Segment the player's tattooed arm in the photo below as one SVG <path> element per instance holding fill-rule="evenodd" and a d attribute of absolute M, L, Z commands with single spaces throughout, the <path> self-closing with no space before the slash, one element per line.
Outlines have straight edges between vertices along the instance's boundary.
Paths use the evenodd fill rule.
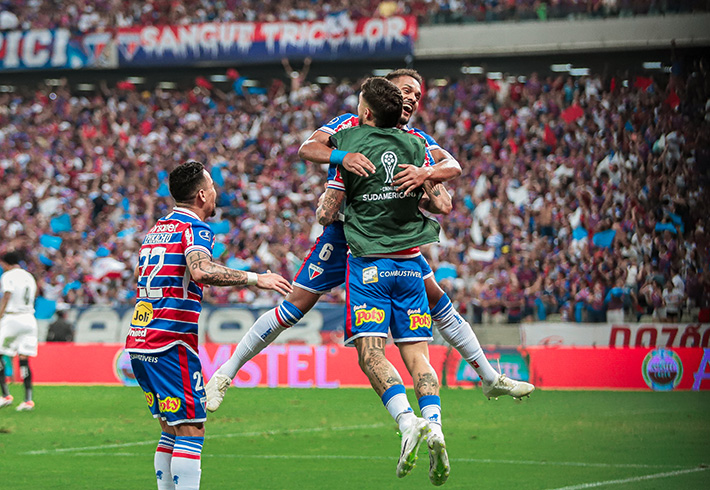
<path fill-rule="evenodd" d="M 336 221 L 339 212 L 345 196 L 345 193 L 339 190 L 329 188 L 325 192 L 316 213 L 318 222 L 325 227 Z"/>
<path fill-rule="evenodd" d="M 243 286 L 247 284 L 247 274 L 245 271 L 235 270 L 214 262 L 212 260 L 211 256 L 204 252 L 196 250 L 189 253 L 186 258 L 188 270 L 195 281 L 204 284 L 216 286 Z"/>
<path fill-rule="evenodd" d="M 330 135 L 321 130 L 317 130 L 300 146 L 298 154 L 300 158 L 314 163 L 327 164 L 331 163 L 330 159 L 333 148 L 330 142 Z M 346 169 L 360 176 L 366 177 L 374 173 L 376 168 L 365 155 L 355 152 L 349 152 L 343 159 L 342 166 Z"/>
<path fill-rule="evenodd" d="M 400 170 L 394 177 L 394 184 L 398 186 L 398 191 L 408 193 L 423 185 L 425 181 L 442 182 L 450 180 L 461 175 L 462 171 L 459 162 L 447 151 L 439 148 L 430 151 L 435 164 L 430 166 L 417 167 L 417 166 L 406 164 L 399 165 Z"/>
<path fill-rule="evenodd" d="M 452 200 L 450 195 L 442 183 L 434 183 L 431 181 L 426 181 L 423 186 L 425 194 L 420 201 L 419 206 L 425 210 L 435 214 L 441 214 L 448 215 L 452 210 Z"/>

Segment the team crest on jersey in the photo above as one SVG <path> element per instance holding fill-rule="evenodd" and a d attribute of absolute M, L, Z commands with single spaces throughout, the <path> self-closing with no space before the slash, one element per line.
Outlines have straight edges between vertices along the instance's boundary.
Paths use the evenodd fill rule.
<path fill-rule="evenodd" d="M 312 280 L 317 277 L 323 274 L 324 270 L 324 269 L 313 264 L 309 264 L 309 279 Z"/>
<path fill-rule="evenodd" d="M 394 177 L 394 173 L 396 168 L 398 159 L 395 153 L 391 151 L 386 151 L 381 157 L 381 163 L 383 164 L 386 174 L 386 179 L 385 183 L 388 185 L 392 185 Z"/>
<path fill-rule="evenodd" d="M 132 326 L 145 327 L 152 321 L 153 317 L 153 308 L 152 304 L 148 302 L 141 301 L 136 304 L 132 321 Z"/>
<path fill-rule="evenodd" d="M 366 267 L 368 268 L 363 269 L 363 284 L 369 284 L 378 282 L 378 272 L 376 266 Z"/>

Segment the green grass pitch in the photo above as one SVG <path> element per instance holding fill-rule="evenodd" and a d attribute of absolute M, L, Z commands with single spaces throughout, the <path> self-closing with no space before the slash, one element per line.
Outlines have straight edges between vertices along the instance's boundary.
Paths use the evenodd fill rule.
<path fill-rule="evenodd" d="M 509 398 L 487 401 L 478 390 L 442 389 L 444 429 L 452 467 L 447 489 L 709 489 L 710 483 L 710 392 L 634 392 L 538 391 L 520 403 Z M 416 469 L 403 480 L 394 475 L 400 445 L 395 426 L 377 396 L 370 389 L 230 389 L 219 412 L 209 415 L 202 464 L 202 490 L 241 489 L 430 489 L 426 448 L 422 449 Z M 0 488 L 14 490 L 75 489 L 155 489 L 152 460 L 159 433 L 158 424 L 149 414 L 140 388 L 117 387 L 39 386 L 35 388 L 35 411 L 16 413 L 14 406 L 0 409 Z M 11 386 L 16 401 L 21 398 L 22 386 Z M 410 402 L 416 403 L 410 389 Z"/>

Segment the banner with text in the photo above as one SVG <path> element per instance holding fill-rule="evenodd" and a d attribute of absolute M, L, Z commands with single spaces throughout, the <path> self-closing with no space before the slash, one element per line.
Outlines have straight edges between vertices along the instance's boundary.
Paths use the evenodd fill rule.
<path fill-rule="evenodd" d="M 710 347 L 710 324 L 700 324 L 696 323 L 680 324 L 669 323 L 657 324 L 589 324 L 567 323 L 533 323 L 521 325 L 521 331 L 523 346 L 586 346 L 609 347 Z"/>
<path fill-rule="evenodd" d="M 527 347 L 532 384 L 548 389 L 622 389 L 663 391 L 680 390 L 710 390 L 710 349 L 694 348 L 644 348 L 546 347 Z"/>
<path fill-rule="evenodd" d="M 66 29 L 34 29 L 26 31 L 8 31 L 0 32 L 0 70 L 69 69 L 96 68 L 117 68 L 117 62 L 113 40 L 113 32 L 100 32 L 81 35 L 75 35 Z"/>
<path fill-rule="evenodd" d="M 243 366 L 232 384 L 239 387 L 251 387 L 255 386 L 305 388 L 370 387 L 368 380 L 359 367 L 356 350 L 339 345 L 273 344 Z M 133 387 L 137 384 L 131 368 L 130 357 L 123 349 L 123 344 L 40 343 L 38 357 L 32 359 L 33 379 L 38 384 L 122 384 Z M 430 345 L 430 361 L 444 386 L 473 386 L 480 380 L 473 369 L 460 356 L 455 350 L 440 345 Z M 515 379 L 529 380 L 529 371 L 526 357 L 516 349 L 499 349 L 487 346 L 486 351 L 489 361 L 500 367 L 503 373 Z M 205 378 L 209 379 L 214 373 L 233 353 L 235 345 L 209 343 L 201 346 L 199 352 Z M 413 385 L 395 345 L 388 345 L 385 352 L 388 358 L 396 367 L 409 387 Z M 18 370 L 15 364 L 15 378 L 18 379 Z"/>
<path fill-rule="evenodd" d="M 283 58 L 302 58 L 309 57 L 320 60 L 339 60 L 400 58 L 412 54 L 417 34 L 416 17 L 365 18 L 354 21 L 344 14 L 310 22 L 260 22 L 252 23 L 232 22 L 161 26 L 144 26 L 117 29 L 116 38 L 119 66 L 124 67 L 149 66 L 183 66 L 209 62 L 232 63 L 259 63 L 279 61 Z"/>

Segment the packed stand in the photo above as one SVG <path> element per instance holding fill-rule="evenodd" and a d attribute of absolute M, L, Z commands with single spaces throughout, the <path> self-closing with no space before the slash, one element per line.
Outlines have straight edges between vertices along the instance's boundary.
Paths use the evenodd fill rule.
<path fill-rule="evenodd" d="M 0 30 L 22 30 L 46 28 L 66 28 L 79 33 L 123 27 L 150 25 L 176 25 L 209 22 L 245 22 L 312 21 L 346 13 L 352 19 L 367 17 L 388 17 L 394 15 L 415 15 L 421 25 L 499 21 L 544 20 L 555 18 L 576 18 L 654 15 L 708 11 L 708 3 L 704 0 L 674 0 L 668 1 L 646 0 L 508 0 L 476 0 L 472 1 L 452 0 L 331 0 L 325 1 L 303 0 L 232 0 L 183 2 L 168 0 L 138 1 L 106 0 L 93 1 L 78 0 L 5 0 L 0 3 Z"/>
<path fill-rule="evenodd" d="M 706 212 L 710 111 L 708 76 L 700 65 L 687 77 L 673 76 L 667 85 L 648 78 L 540 77 L 494 80 L 474 76 L 427 86 L 418 115 L 411 123 L 424 129 L 462 162 L 463 176 L 447 184 L 454 197 L 454 212 L 442 220 L 442 243 L 426 250 L 438 279 L 461 309 L 478 321 L 516 321 L 558 318 L 574 321 L 634 320 L 646 314 L 657 320 L 691 320 L 687 310 L 710 305 L 709 238 Z M 193 86 L 182 90 L 141 90 L 129 83 L 101 87 L 93 93 L 73 92 L 67 85 L 0 94 L 0 206 L 0 252 L 16 247 L 27 251 L 27 268 L 36 276 L 44 298 L 72 305 L 129 305 L 135 295 L 133 273 L 140 243 L 149 225 L 173 206 L 165 185 L 167 172 L 178 163 L 193 158 L 207 163 L 219 188 L 218 215 L 211 220 L 217 236 L 215 257 L 232 267 L 258 271 L 268 269 L 292 278 L 320 230 L 313 216 L 325 179 L 324 167 L 299 160 L 298 147 L 312 131 L 337 114 L 356 111 L 359 81 L 342 80 L 324 85 L 273 80 L 265 90 L 246 89 L 237 82 L 218 87 L 199 77 Z M 274 304 L 274 294 L 250 289 L 208 288 L 206 299 L 214 303 Z M 342 291 L 336 290 L 323 300 L 343 301 Z"/>

